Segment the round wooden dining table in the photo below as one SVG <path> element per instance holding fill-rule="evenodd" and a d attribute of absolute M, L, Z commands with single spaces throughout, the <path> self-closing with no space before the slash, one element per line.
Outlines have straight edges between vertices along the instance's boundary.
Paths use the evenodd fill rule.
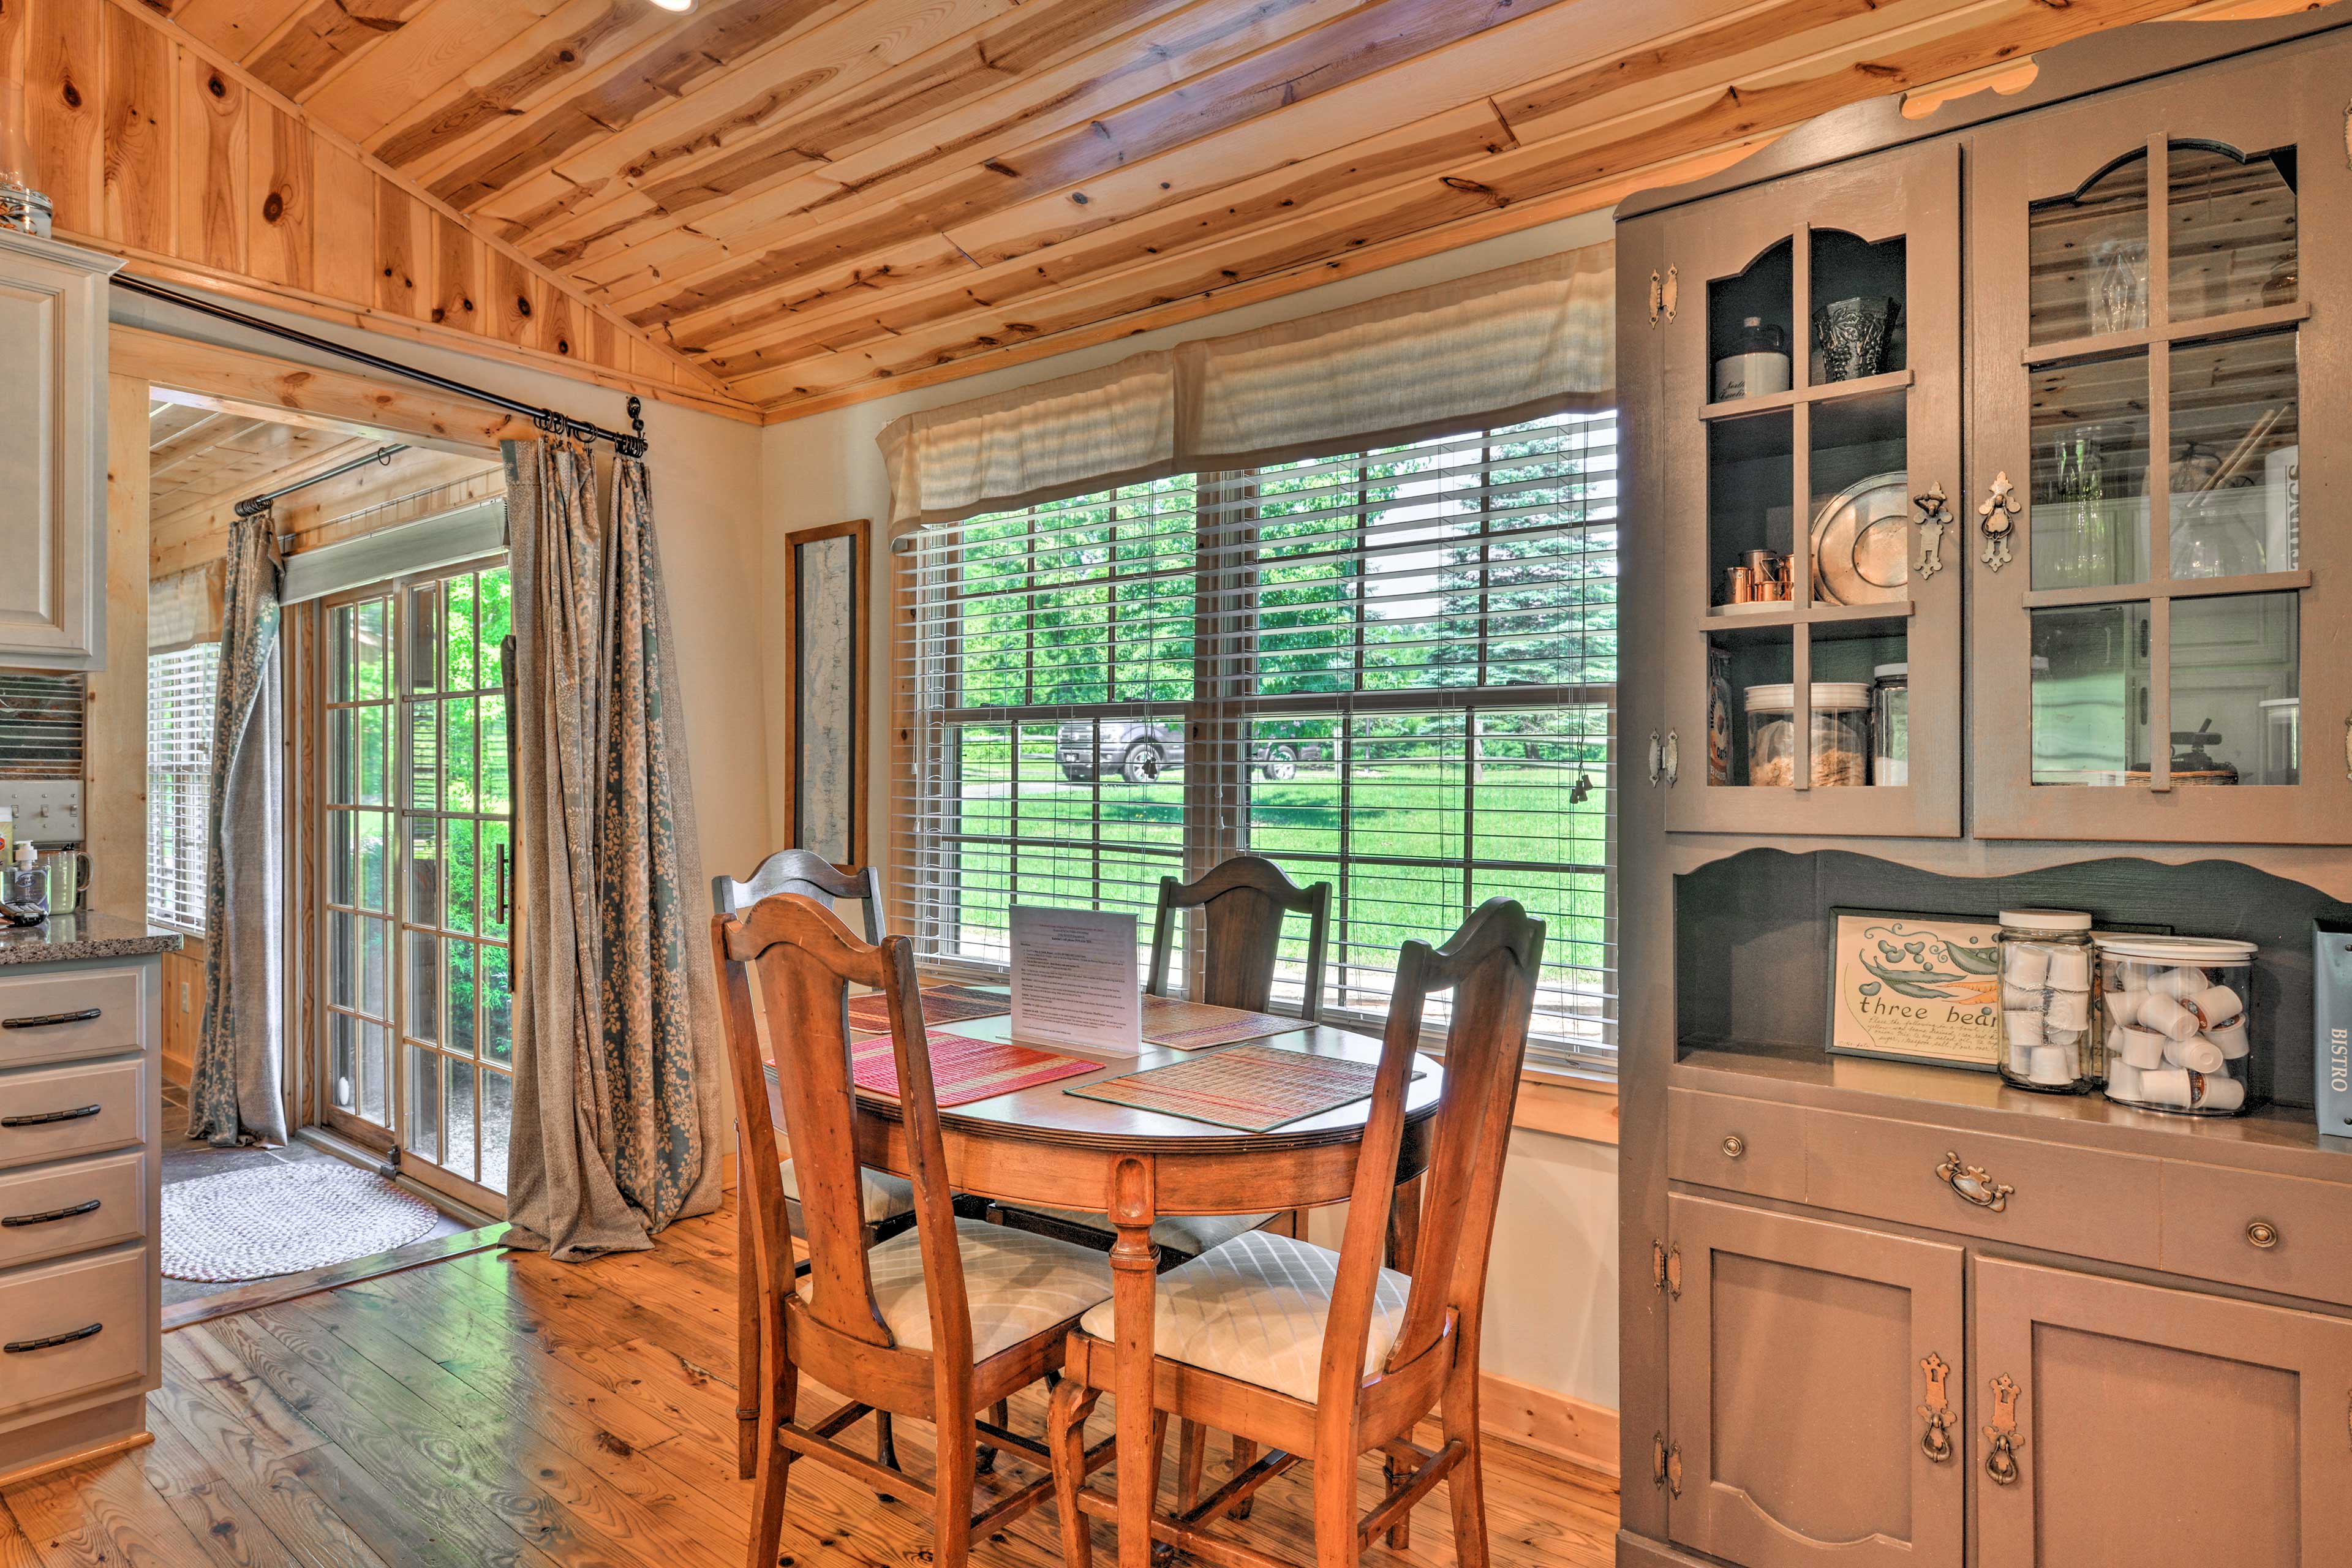
<path fill-rule="evenodd" d="M 1121 1478 L 1134 1477 L 1150 1464 L 1155 1342 L 1153 1225 L 1160 1217 L 1304 1209 L 1345 1201 L 1350 1194 L 1370 1100 L 1368 1097 L 1265 1132 L 1246 1131 L 1068 1094 L 1071 1088 L 1213 1054 L 1147 1046 L 1137 1058 L 1103 1058 L 1098 1071 L 940 1110 L 949 1176 L 955 1190 L 1013 1205 L 1101 1211 L 1118 1231 L 1110 1254 L 1116 1331 L 1116 1455 Z M 1436 1059 L 1418 1057 L 1396 1176 L 1400 1185 L 1415 1181 L 1425 1168 L 1444 1071 Z M 861 1089 L 858 1096 L 860 1160 L 869 1166 L 904 1175 L 911 1169 L 896 1100 Z M 1263 1037 L 1266 1045 L 1373 1063 L 1380 1056 L 1380 1040 L 1318 1023 Z M 1118 1513 L 1120 1568 L 1149 1568 L 1152 1486 L 1120 1485 Z M 938 1030 L 985 1040 L 1013 1039 L 1009 1016 L 962 1021 Z M 1402 1244 L 1410 1247 L 1412 1207 L 1401 1194 Z M 1097 1059 L 1070 1047 L 1039 1046 L 1076 1058 Z M 772 1075 L 772 1113 L 786 1127 Z"/>

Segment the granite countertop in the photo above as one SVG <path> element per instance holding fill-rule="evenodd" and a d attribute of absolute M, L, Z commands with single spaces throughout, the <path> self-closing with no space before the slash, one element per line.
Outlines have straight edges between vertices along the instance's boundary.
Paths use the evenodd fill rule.
<path fill-rule="evenodd" d="M 181 950 L 184 940 L 180 933 L 118 916 L 87 913 L 55 917 L 36 927 L 0 927 L 0 965 L 22 965 L 98 959 L 138 957 Z"/>

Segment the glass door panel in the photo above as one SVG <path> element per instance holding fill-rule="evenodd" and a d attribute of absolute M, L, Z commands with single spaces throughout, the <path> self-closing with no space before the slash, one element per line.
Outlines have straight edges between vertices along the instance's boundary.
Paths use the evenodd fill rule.
<path fill-rule="evenodd" d="M 2342 545 L 2300 526 L 2305 447 L 2326 463 L 2341 446 L 2305 427 L 2346 420 L 2331 402 L 2303 398 L 2302 373 L 2325 362 L 2352 276 L 2333 247 L 2301 247 L 2299 206 L 2342 199 L 2341 124 L 2292 94 L 2236 94 L 2212 87 L 2147 87 L 2144 116 L 2114 105 L 2006 127 L 1978 142 L 1970 223 L 1976 360 L 1972 526 L 2003 477 L 2021 509 L 2014 570 L 1972 529 L 1978 826 L 1987 837 L 2210 842 L 2335 842 L 2351 799 L 2344 766 L 2306 766 L 2305 706 L 2343 716 L 2352 683 L 2302 639 L 2337 636 L 2336 582 L 2321 557 Z M 2115 125 L 2165 124 L 2168 132 L 2117 145 Z M 2336 160 L 2299 155 L 2314 141 Z"/>
<path fill-rule="evenodd" d="M 511 624 L 509 572 L 502 563 L 393 584 L 326 607 L 323 668 L 324 1021 L 326 1119 L 365 1142 L 400 1150 L 404 1168 L 473 1202 L 494 1207 L 505 1186 L 511 1067 L 511 789 L 500 650 Z"/>

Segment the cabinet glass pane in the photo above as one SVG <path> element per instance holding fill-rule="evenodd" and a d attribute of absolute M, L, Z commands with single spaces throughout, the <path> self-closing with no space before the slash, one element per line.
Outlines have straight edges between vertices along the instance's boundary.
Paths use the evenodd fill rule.
<path fill-rule="evenodd" d="M 2033 588 L 2045 589 L 2137 583 L 2147 576 L 2148 363 L 2145 353 L 2049 367 L 2032 374 L 2029 389 L 2032 468 L 2029 539 Z"/>
<path fill-rule="evenodd" d="M 1816 404 L 1811 413 L 1811 443 L 1808 541 L 1813 595 L 1817 602 L 1836 605 L 1897 602 L 1906 597 L 1910 505 L 1906 468 L 1906 392 L 1899 390 Z"/>
<path fill-rule="evenodd" d="M 2295 333 L 2290 332 L 2222 342 L 2180 344 L 2172 349 L 2170 377 L 2170 574 L 2181 579 L 2291 570 L 2296 565 L 2299 488 L 2299 419 Z"/>
<path fill-rule="evenodd" d="M 2282 160 L 2291 166 L 2294 153 L 2258 153 L 2242 159 L 2231 150 L 2206 143 L 2177 142 L 2170 146 L 2168 197 L 2169 318 L 2179 321 L 2293 302 L 2297 297 L 2297 217 L 2295 195 Z"/>
<path fill-rule="evenodd" d="M 1811 384 L 1818 385 L 1898 371 L 1907 365 L 1905 308 L 1906 292 L 1906 240 L 1900 235 L 1874 245 L 1843 230 L 1820 229 L 1811 232 L 1811 279 L 1808 317 Z"/>
<path fill-rule="evenodd" d="M 2035 344 L 2138 329 L 2147 325 L 2148 203 L 2147 155 L 2144 148 L 2119 160 L 2072 195 L 2034 204 L 2029 212 L 2030 334 Z"/>
<path fill-rule="evenodd" d="M 1791 384 L 1790 350 L 1796 342 L 1793 300 L 1793 241 L 1785 238 L 1766 249 L 1740 275 L 1712 280 L 1708 287 L 1708 384 L 1711 402 L 1786 391 Z"/>
<path fill-rule="evenodd" d="M 1786 559 L 1794 546 L 1793 415 L 1785 410 L 1711 423 L 1707 426 L 1709 574 L 1715 604 L 1728 605 L 1745 597 L 1757 604 L 1785 599 Z M 1735 591 L 1731 582 L 1735 568 L 1747 573 L 1745 590 Z"/>
<path fill-rule="evenodd" d="M 2282 593 L 2174 600 L 2171 606 L 2170 679 L 2173 774 L 2176 784 L 2293 784 L 2299 781 L 2299 595 Z"/>
<path fill-rule="evenodd" d="M 2038 785 L 2119 785 L 2146 782 L 2148 764 L 2147 724 L 2149 607 L 2145 602 L 2075 608 L 2039 609 L 2031 612 L 2032 782 Z"/>

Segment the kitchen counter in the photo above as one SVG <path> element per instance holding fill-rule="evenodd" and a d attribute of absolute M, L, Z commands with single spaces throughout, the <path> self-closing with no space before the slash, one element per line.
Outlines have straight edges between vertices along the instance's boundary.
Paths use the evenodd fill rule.
<path fill-rule="evenodd" d="M 118 916 L 85 912 L 69 916 L 55 916 L 38 927 L 0 927 L 0 965 L 38 964 L 89 960 L 131 958 L 179 951 L 184 943 L 182 934 Z"/>

